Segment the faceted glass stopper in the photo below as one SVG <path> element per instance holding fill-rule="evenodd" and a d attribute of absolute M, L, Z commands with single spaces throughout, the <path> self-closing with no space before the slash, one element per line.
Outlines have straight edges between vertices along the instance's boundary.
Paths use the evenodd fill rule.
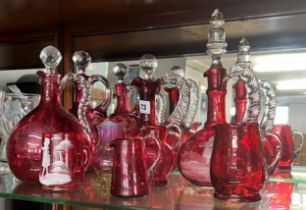
<path fill-rule="evenodd" d="M 122 83 L 127 72 L 127 66 L 125 64 L 119 63 L 117 64 L 113 67 L 113 72 L 116 76 L 118 79 L 119 84 L 121 81 Z"/>
<path fill-rule="evenodd" d="M 245 64 L 249 66 L 250 64 L 250 52 L 249 54 L 250 46 L 249 42 L 246 38 L 242 38 L 239 43 L 239 47 L 238 45 L 239 50 L 237 56 L 237 64 L 241 64 L 239 65 Z"/>
<path fill-rule="evenodd" d="M 78 72 L 80 71 L 84 72 L 87 67 L 91 62 L 91 57 L 87 52 L 83 51 L 78 51 L 74 52 L 74 53 L 72 57 L 73 62 Z"/>
<path fill-rule="evenodd" d="M 145 54 L 147 55 L 143 55 L 140 59 L 140 64 L 139 62 L 140 67 L 144 72 L 146 75 L 146 77 L 150 77 L 152 73 L 153 72 L 155 71 L 158 65 L 158 64 L 157 60 L 155 56 L 150 54 Z"/>
<path fill-rule="evenodd" d="M 55 47 L 50 45 L 50 46 L 45 47 L 41 52 L 40 54 L 40 58 L 42 62 L 45 66 L 46 67 L 47 71 L 54 71 L 61 61 L 62 57 L 60 51 L 56 48 Z"/>
<path fill-rule="evenodd" d="M 226 35 L 223 27 L 224 23 L 223 14 L 217 9 L 215 9 L 211 17 L 210 26 L 211 24 L 210 29 L 208 35 L 208 41 L 207 46 L 208 50 L 207 51 L 209 55 L 214 56 L 219 56 L 219 57 L 226 52 L 227 43 L 226 42 Z"/>
<path fill-rule="evenodd" d="M 174 66 L 171 68 L 171 72 L 179 76 L 184 78 L 185 76 L 185 72 L 183 68 L 179 66 Z"/>

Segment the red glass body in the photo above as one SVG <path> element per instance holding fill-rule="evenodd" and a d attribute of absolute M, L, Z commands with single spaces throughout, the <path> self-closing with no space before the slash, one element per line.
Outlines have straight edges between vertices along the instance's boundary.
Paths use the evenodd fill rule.
<path fill-rule="evenodd" d="M 279 162 L 278 165 L 279 168 L 288 169 L 292 168 L 291 167 L 291 165 L 294 159 L 298 155 L 298 151 L 294 151 L 293 136 L 294 132 L 291 130 L 291 126 L 289 125 L 274 125 L 273 128 L 273 132 L 277 134 L 280 137 L 283 147 L 281 154 L 281 157 Z M 301 140 L 303 144 L 303 139 L 301 139 Z"/>
<path fill-rule="evenodd" d="M 280 154 L 281 150 L 282 147 L 281 142 L 279 137 L 273 133 L 269 132 L 261 132 L 261 138 L 263 145 L 263 149 L 265 158 L 267 165 L 267 171 L 268 175 L 272 175 L 277 165 L 280 158 Z M 236 114 L 232 120 L 233 124 L 239 125 L 242 123 L 245 111 L 247 106 L 246 91 L 245 83 L 240 79 L 239 79 L 234 86 L 235 92 L 235 102 Z"/>
<path fill-rule="evenodd" d="M 147 139 L 146 144 L 145 151 L 147 162 L 148 167 L 150 167 L 156 159 L 158 151 L 158 147 L 153 139 L 158 139 L 162 146 L 161 157 L 157 164 L 155 168 L 154 173 L 150 178 L 150 182 L 154 185 L 160 186 L 168 184 L 168 177 L 173 165 L 174 159 L 174 153 L 170 146 L 166 143 L 167 141 L 167 132 L 165 126 L 159 126 L 157 122 L 155 108 L 155 95 L 159 92 L 161 84 L 161 80 L 157 79 L 158 80 L 145 80 L 138 77 L 132 81 L 132 85 L 138 86 L 140 99 L 141 100 L 149 102 L 150 106 L 150 114 L 145 114 L 140 112 L 139 121 L 140 132 L 136 134 L 138 136 L 143 139 Z M 152 140 L 148 142 L 148 138 L 151 138 Z"/>
<path fill-rule="evenodd" d="M 79 186 L 83 178 L 84 173 L 84 163 L 88 162 L 87 152 L 83 150 L 82 139 L 82 135 L 74 133 L 44 133 L 43 136 L 42 153 L 41 160 L 42 158 L 41 168 L 39 176 L 39 182 L 43 185 L 43 189 L 54 191 L 60 191 L 69 190 L 75 188 Z"/>
<path fill-rule="evenodd" d="M 248 123 L 240 126 L 230 125 L 229 124 L 217 125 L 214 127 L 215 131 L 215 136 L 210 171 L 212 184 L 215 189 L 215 197 L 222 200 L 229 200 L 243 202 L 250 202 L 257 201 L 261 199 L 259 192 L 263 186 L 265 179 L 265 174 L 264 159 L 262 153 L 262 148 L 259 131 L 259 127 L 257 123 Z"/>
<path fill-rule="evenodd" d="M 115 85 L 115 94 L 117 98 L 117 107 L 114 113 L 102 123 L 97 126 L 99 134 L 98 150 L 94 157 L 95 158 L 94 163 L 96 169 L 101 170 L 99 169 L 106 170 L 110 170 L 112 166 L 112 157 L 113 149 L 108 145 L 115 139 L 120 138 L 124 138 L 127 134 L 132 135 L 137 132 L 139 128 L 137 115 L 136 115 L 129 110 L 129 99 L 128 90 L 125 84 L 121 83 Z"/>
<path fill-rule="evenodd" d="M 39 173 L 41 166 L 41 157 L 42 135 L 47 132 L 54 133 L 62 132 L 69 133 L 75 133 L 82 136 L 80 141 L 82 142 L 83 147 L 87 152 L 89 157 L 91 157 L 91 141 L 89 136 L 83 129 L 82 125 L 79 124 L 78 120 L 61 105 L 59 93 L 59 81 L 60 75 L 53 73 L 46 73 L 39 71 L 38 74 L 41 78 L 42 91 L 41 92 L 41 99 L 39 105 L 19 122 L 9 137 L 7 145 L 7 158 L 10 169 L 17 178 L 23 181 L 39 182 Z"/>
<path fill-rule="evenodd" d="M 140 197 L 148 194 L 149 190 L 148 177 L 144 151 L 143 141 L 139 139 L 115 139 L 110 145 L 114 148 L 113 165 L 112 170 L 111 193 L 113 195 L 121 197 Z"/>
<path fill-rule="evenodd" d="M 199 185 L 211 185 L 210 174 L 210 160 L 212 152 L 213 146 L 214 136 L 215 132 L 212 128 L 214 125 L 226 123 L 225 118 L 225 94 L 226 96 L 225 84 L 223 84 L 223 80 L 227 71 L 222 67 L 221 63 L 213 64 L 203 75 L 208 78 L 208 88 L 207 92 L 208 99 L 207 120 L 204 128 L 198 131 L 187 140 L 182 146 L 179 151 L 177 160 L 179 169 L 182 175 L 187 179 L 193 183 Z"/>

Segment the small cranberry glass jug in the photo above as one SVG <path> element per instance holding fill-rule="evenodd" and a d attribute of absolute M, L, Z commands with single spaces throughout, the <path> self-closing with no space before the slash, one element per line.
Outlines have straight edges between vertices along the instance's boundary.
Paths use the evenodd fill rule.
<path fill-rule="evenodd" d="M 41 166 L 41 151 L 43 133 L 59 133 L 57 132 L 73 133 L 76 135 L 80 135 L 79 142 L 82 145 L 85 152 L 81 154 L 79 153 L 74 153 L 82 163 L 85 159 L 85 155 L 90 158 L 91 154 L 90 145 L 91 145 L 89 136 L 77 119 L 72 114 L 65 110 L 60 101 L 59 86 L 60 75 L 56 73 L 56 68 L 62 59 L 60 52 L 54 46 L 48 46 L 41 51 L 40 57 L 46 68 L 46 72 L 40 71 L 37 73 L 41 78 L 42 89 L 40 102 L 38 106 L 20 121 L 12 132 L 8 140 L 7 147 L 7 158 L 10 169 L 17 178 L 23 181 L 39 182 L 39 173 Z"/>
<path fill-rule="evenodd" d="M 291 169 L 291 165 L 293 161 L 299 154 L 303 146 L 304 140 L 304 134 L 301 132 L 292 130 L 290 125 L 274 125 L 273 128 L 273 132 L 280 136 L 280 137 L 283 147 L 280 160 L 278 164 L 278 168 L 281 169 Z M 294 151 L 294 146 L 293 142 L 298 139 L 300 142 L 295 150 Z"/>
<path fill-rule="evenodd" d="M 260 129 L 261 139 L 263 143 L 264 152 L 267 165 L 267 169 L 268 175 L 272 174 L 280 158 L 282 146 L 280 139 L 276 134 L 272 132 L 273 123 L 274 123 L 276 103 L 275 98 L 275 94 L 273 90 L 272 85 L 268 81 L 260 80 L 257 82 L 259 83 L 262 99 L 264 99 L 263 109 L 261 109 L 263 114 L 262 119 L 260 123 Z M 237 125 L 241 124 L 243 120 L 244 114 L 247 108 L 247 93 L 246 86 L 245 82 L 240 78 L 234 85 L 235 96 L 236 114 L 233 119 L 232 122 Z M 249 52 L 250 48 L 249 42 L 245 38 L 241 38 L 239 45 L 239 50 L 236 64 L 248 72 L 241 73 L 244 74 L 250 74 L 255 77 L 251 67 L 250 56 Z"/>
<path fill-rule="evenodd" d="M 98 147 L 97 160 L 95 161 L 98 168 L 104 171 L 110 170 L 112 166 L 112 159 L 113 149 L 109 145 L 114 139 L 123 138 L 128 134 L 131 135 L 135 134 L 139 128 L 138 120 L 138 116 L 130 110 L 130 105 L 129 107 L 131 91 L 132 93 L 134 88 L 130 85 L 125 84 L 124 79 L 127 72 L 127 66 L 123 64 L 119 63 L 113 68 L 113 72 L 116 76 L 118 78 L 114 93 L 116 97 L 117 101 L 117 106 L 114 113 L 102 123 L 97 126 L 99 133 L 100 141 Z"/>
<path fill-rule="evenodd" d="M 208 36 L 207 52 L 212 58 L 212 66 L 204 73 L 204 77 L 207 77 L 208 81 L 208 87 L 207 92 L 208 99 L 207 120 L 204 128 L 195 133 L 194 135 L 183 144 L 179 151 L 177 161 L 179 170 L 184 177 L 193 183 L 199 185 L 211 185 L 210 176 L 210 160 L 213 147 L 214 131 L 212 128 L 214 125 L 226 123 L 225 116 L 225 105 L 226 85 L 225 81 L 226 71 L 222 66 L 221 61 L 221 57 L 226 51 L 227 44 L 225 41 L 225 33 L 223 27 L 224 22 L 222 13 L 217 9 L 212 13 L 212 18 L 210 22 L 211 26 Z"/>
<path fill-rule="evenodd" d="M 153 164 L 148 168 L 145 161 L 146 157 L 144 150 L 144 146 L 145 142 L 143 140 L 135 138 L 128 139 L 116 139 L 109 144 L 114 148 L 113 164 L 112 171 L 111 194 L 120 197 L 140 197 L 149 194 L 149 189 L 148 172 L 152 174 L 157 163 L 160 159 L 161 155 L 160 151 L 161 147 L 159 140 L 155 139 L 156 143 L 158 149 L 157 156 Z"/>
<path fill-rule="evenodd" d="M 250 106 L 247 108 L 241 125 L 229 124 L 221 124 L 214 126 L 215 134 L 213 150 L 211 160 L 210 171 L 212 184 L 215 189 L 214 196 L 219 199 L 243 202 L 250 202 L 257 201 L 261 199 L 259 192 L 265 181 L 265 161 L 262 149 L 262 143 L 260 138 L 260 134 L 258 120 L 258 116 L 260 112 L 260 96 L 258 83 L 251 70 L 246 66 L 242 67 L 236 64 L 229 73 L 229 77 L 235 76 L 239 75 L 246 85 L 247 87 L 247 98 L 250 102 Z"/>

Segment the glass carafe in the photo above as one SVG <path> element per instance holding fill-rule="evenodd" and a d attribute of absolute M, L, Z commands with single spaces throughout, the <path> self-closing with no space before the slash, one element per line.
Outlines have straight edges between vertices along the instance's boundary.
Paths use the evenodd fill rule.
<path fill-rule="evenodd" d="M 278 162 L 280 158 L 282 146 L 280 138 L 276 134 L 271 131 L 273 126 L 275 115 L 275 110 L 276 106 L 275 95 L 271 84 L 267 81 L 262 80 L 258 80 L 260 88 L 262 99 L 261 101 L 263 109 L 262 110 L 262 118 L 260 122 L 260 129 L 261 139 L 263 143 L 264 152 L 267 165 L 267 169 L 268 175 L 271 175 L 276 167 Z M 239 125 L 243 120 L 243 115 L 247 107 L 247 95 L 246 84 L 240 78 L 234 86 L 235 94 L 235 98 L 236 114 L 233 119 L 233 123 Z M 243 68 L 248 70 L 250 74 L 254 75 L 251 68 L 250 55 L 249 51 L 250 47 L 249 42 L 244 38 L 242 38 L 239 44 L 239 50 L 236 64 Z M 243 73 L 247 75 L 247 72 Z M 266 102 L 263 104 L 262 102 Z"/>
<path fill-rule="evenodd" d="M 225 105 L 226 85 L 225 80 L 226 72 L 221 63 L 221 57 L 226 51 L 225 33 L 223 27 L 224 22 L 222 13 L 218 10 L 215 10 L 212 15 L 212 18 L 210 22 L 211 26 L 208 36 L 208 53 L 212 58 L 212 66 L 204 73 L 204 77 L 207 77 L 208 81 L 208 87 L 207 92 L 208 99 L 207 120 L 203 128 L 197 132 L 181 146 L 178 155 L 178 167 L 182 175 L 191 182 L 198 185 L 211 185 L 210 176 L 210 160 L 213 147 L 214 131 L 212 127 L 218 124 L 222 124 L 226 123 L 225 116 Z"/>
<path fill-rule="evenodd" d="M 215 133 L 214 140 L 213 150 L 211 158 L 210 172 L 212 184 L 215 189 L 214 195 L 217 199 L 243 202 L 250 202 L 257 201 L 261 199 L 260 193 L 259 193 L 264 184 L 266 176 L 266 170 L 264 154 L 263 153 L 258 120 L 258 116 L 260 112 L 260 100 L 259 85 L 251 70 L 246 66 L 242 67 L 236 64 L 229 73 L 229 77 L 238 76 L 243 80 L 247 87 L 247 100 L 249 102 L 241 123 L 239 124 L 221 124 L 214 126 Z"/>
<path fill-rule="evenodd" d="M 156 97 L 159 92 L 161 87 L 162 81 L 161 79 L 154 79 L 152 75 L 153 71 L 155 71 L 157 67 L 157 62 L 156 58 L 152 55 L 144 55 L 140 60 L 140 68 L 145 72 L 145 78 L 137 77 L 132 81 L 132 85 L 138 87 L 139 97 L 140 98 L 139 103 L 139 133 L 135 134 L 145 141 L 146 141 L 146 145 L 145 150 L 147 165 L 149 167 L 153 164 L 157 157 L 158 151 L 158 145 L 156 144 L 156 140 L 160 142 L 161 146 L 161 156 L 159 161 L 158 161 L 153 174 L 149 178 L 150 182 L 154 185 L 163 185 L 167 184 L 168 180 L 168 176 L 171 170 L 173 163 L 174 159 L 173 152 L 172 148 L 166 143 L 167 134 L 166 127 L 158 125 L 155 107 L 155 101 Z"/>
<path fill-rule="evenodd" d="M 38 106 L 20 121 L 12 132 L 8 140 L 7 147 L 7 158 L 10 169 L 17 178 L 23 181 L 39 182 L 39 172 L 41 167 L 42 139 L 44 133 L 61 133 L 59 132 L 71 133 L 80 136 L 75 143 L 82 148 L 81 152 L 74 153 L 78 160 L 83 165 L 74 172 L 82 174 L 86 165 L 85 160 L 92 155 L 90 147 L 91 143 L 90 137 L 78 120 L 61 105 L 59 90 L 59 85 L 60 75 L 56 73 L 56 68 L 62 58 L 60 53 L 54 46 L 48 46 L 41 51 L 40 57 L 46 68 L 46 71 L 38 71 L 37 73 L 41 78 L 41 83 L 42 89 L 40 102 Z"/>
<path fill-rule="evenodd" d="M 107 79 L 101 75 L 96 74 L 90 76 L 86 74 L 86 70 L 91 61 L 91 57 L 87 52 L 81 51 L 75 51 L 72 57 L 73 63 L 74 63 L 75 73 L 70 73 L 64 76 L 61 83 L 61 92 L 66 85 L 68 81 L 73 82 L 74 89 L 74 97 L 73 104 L 69 111 L 76 117 L 78 118 L 80 122 L 87 130 L 90 135 L 92 142 L 92 150 L 94 154 L 97 145 L 99 142 L 99 137 L 98 133 L 97 126 L 104 121 L 107 116 L 106 111 L 110 102 L 111 96 L 111 92 L 110 85 Z M 105 88 L 105 98 L 98 106 L 94 107 L 90 104 L 90 95 L 94 85 L 96 82 L 101 82 Z M 84 117 L 78 113 L 79 107 L 83 109 L 85 113 L 85 117 Z M 80 107 L 81 101 L 84 107 Z"/>
<path fill-rule="evenodd" d="M 114 89 L 114 93 L 116 97 L 117 101 L 117 105 L 114 113 L 109 116 L 104 122 L 100 123 L 97 127 L 99 132 L 100 142 L 99 142 L 97 155 L 95 155 L 95 168 L 98 170 L 104 170 L 102 171 L 110 170 L 112 165 L 112 160 L 113 148 L 110 147 L 110 144 L 114 139 L 123 138 L 127 135 L 133 135 L 138 131 L 139 127 L 138 121 L 138 117 L 131 109 L 129 104 L 130 100 L 131 93 L 135 93 L 132 86 L 125 83 L 124 78 L 127 72 L 127 66 L 123 64 L 119 63 L 113 67 L 113 72 L 118 79 Z"/>

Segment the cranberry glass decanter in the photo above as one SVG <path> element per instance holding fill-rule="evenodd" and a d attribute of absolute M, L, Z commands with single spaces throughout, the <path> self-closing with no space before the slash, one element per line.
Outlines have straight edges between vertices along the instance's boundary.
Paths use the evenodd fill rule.
<path fill-rule="evenodd" d="M 282 146 L 279 137 L 271 131 L 272 129 L 275 116 L 275 110 L 276 106 L 275 95 L 271 84 L 267 81 L 259 80 L 258 82 L 260 87 L 262 99 L 264 99 L 264 103 L 262 107 L 262 119 L 260 123 L 261 138 L 263 143 L 264 152 L 267 165 L 267 169 L 268 175 L 272 174 L 280 158 L 281 150 Z M 238 125 L 242 123 L 244 114 L 247 108 L 247 95 L 246 84 L 240 78 L 234 86 L 235 92 L 235 96 L 236 114 L 233 120 L 233 123 Z M 251 67 L 250 56 L 249 50 L 250 48 L 249 42 L 244 38 L 242 38 L 239 45 L 239 50 L 236 65 L 250 72 L 244 72 L 241 74 L 252 74 L 252 77 L 255 77 Z"/>
<path fill-rule="evenodd" d="M 263 187 L 265 180 L 265 160 L 262 151 L 262 143 L 260 138 L 260 134 L 258 120 L 258 116 L 260 112 L 260 94 L 258 82 L 250 69 L 246 66 L 242 67 L 236 64 L 229 73 L 229 77 L 240 76 L 240 79 L 247 85 L 247 100 L 250 101 L 245 113 L 242 121 L 240 125 L 232 124 L 219 124 L 214 126 L 215 134 L 213 150 L 211 160 L 210 171 L 212 184 L 215 189 L 214 195 L 217 199 L 244 202 L 251 202 L 260 200 L 261 198 L 259 191 Z"/>
<path fill-rule="evenodd" d="M 224 22 L 222 13 L 217 9 L 212 13 L 212 18 L 210 22 L 211 26 L 208 36 L 207 52 L 212 58 L 212 66 L 204 73 L 204 77 L 207 77 L 208 81 L 208 87 L 207 92 L 208 99 L 207 120 L 203 128 L 197 132 L 183 144 L 179 151 L 178 158 L 178 167 L 182 175 L 191 182 L 198 185 L 211 185 L 210 176 L 210 160 L 213 148 L 214 134 L 213 126 L 226 123 L 225 116 L 225 106 L 226 84 L 224 81 L 226 75 L 226 71 L 222 66 L 221 61 L 221 57 L 226 51 L 227 44 L 225 41 L 225 33 L 223 27 Z"/>
<path fill-rule="evenodd" d="M 44 133 L 57 133 L 61 132 L 70 133 L 81 136 L 78 139 L 78 144 L 82 145 L 82 153 L 78 152 L 73 154 L 78 158 L 79 161 L 83 162 L 91 156 L 90 141 L 90 137 L 83 127 L 74 116 L 64 109 L 64 108 L 61 104 L 59 90 L 59 85 L 60 75 L 56 73 L 56 67 L 60 62 L 62 57 L 58 49 L 52 46 L 48 46 L 41 51 L 40 57 L 46 68 L 45 72 L 41 71 L 37 73 L 41 78 L 41 83 L 42 87 L 41 94 L 41 99 L 39 105 L 19 122 L 9 137 L 7 147 L 7 158 L 10 169 L 17 178 L 23 181 L 28 181 L 39 182 L 39 172 L 41 167 L 42 139 Z M 79 168 L 80 172 L 82 172 L 84 168 Z M 81 109 L 79 113 L 84 113 Z"/>
<path fill-rule="evenodd" d="M 173 164 L 174 158 L 173 150 L 166 142 L 167 134 L 167 130 L 165 126 L 160 126 L 158 125 L 155 107 L 155 102 L 157 94 L 159 94 L 162 82 L 164 82 L 160 79 L 153 79 L 152 73 L 156 70 L 157 66 L 157 62 L 156 58 L 152 55 L 143 55 L 140 60 L 140 68 L 145 74 L 144 78 L 137 77 L 132 81 L 132 85 L 138 87 L 139 97 L 139 121 L 140 129 L 137 135 L 146 142 L 145 152 L 147 164 L 148 168 L 153 164 L 157 157 L 158 151 L 158 146 L 155 141 L 159 141 L 161 145 L 161 155 L 160 159 L 157 164 L 153 173 L 149 178 L 150 182 L 154 185 L 163 185 L 167 184 L 168 180 L 168 176 L 171 170 Z"/>
<path fill-rule="evenodd" d="M 112 165 L 112 160 L 113 150 L 110 146 L 110 144 L 114 139 L 123 138 L 128 135 L 133 135 L 138 131 L 139 127 L 138 121 L 138 117 L 135 113 L 130 110 L 130 92 L 133 92 L 133 88 L 131 85 L 125 84 L 124 79 L 127 72 L 127 66 L 123 64 L 119 63 L 113 68 L 113 72 L 116 76 L 118 78 L 114 93 L 116 97 L 117 101 L 117 106 L 114 113 L 102 123 L 97 126 L 99 132 L 100 142 L 99 142 L 97 155 L 95 163 L 97 168 L 104 170 L 110 170 Z"/>
<path fill-rule="evenodd" d="M 92 75 L 90 76 L 86 74 L 86 69 L 90 63 L 91 59 L 90 55 L 86 52 L 82 51 L 76 51 L 73 55 L 72 59 L 74 64 L 75 69 L 75 73 L 70 73 L 66 75 L 62 80 L 61 86 L 61 90 L 64 88 L 69 80 L 73 82 L 74 86 L 74 101 L 72 106 L 69 111 L 76 117 L 80 120 L 80 122 L 86 129 L 90 135 L 92 142 L 92 151 L 94 152 L 99 141 L 98 131 L 96 126 L 104 121 L 105 118 L 107 117 L 106 112 L 110 102 L 111 96 L 110 84 L 106 78 L 100 75 Z M 92 90 L 95 83 L 100 82 L 105 86 L 105 98 L 99 106 L 93 107 L 90 102 L 90 93 Z M 81 108 L 85 111 L 85 117 L 79 114 L 78 112 L 81 102 L 85 106 Z"/>

